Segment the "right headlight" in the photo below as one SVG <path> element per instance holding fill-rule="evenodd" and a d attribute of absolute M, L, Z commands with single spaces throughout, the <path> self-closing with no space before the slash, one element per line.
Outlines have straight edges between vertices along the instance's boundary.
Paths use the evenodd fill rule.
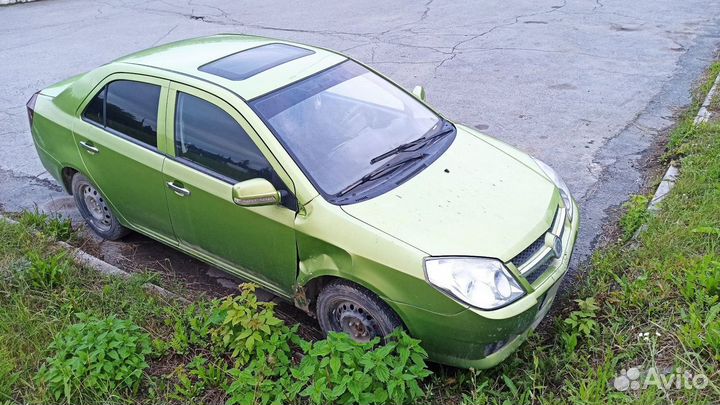
<path fill-rule="evenodd" d="M 533 159 L 541 170 L 542 170 L 559 189 L 561 197 L 565 206 L 569 221 L 573 220 L 574 211 L 574 207 L 572 201 L 570 190 L 566 184 L 554 169 L 542 161 L 534 157 Z"/>
<path fill-rule="evenodd" d="M 427 279 L 431 285 L 458 300 L 480 309 L 491 310 L 507 305 L 522 297 L 526 293 L 500 260 L 476 257 L 430 257 L 425 259 L 424 265 Z"/>

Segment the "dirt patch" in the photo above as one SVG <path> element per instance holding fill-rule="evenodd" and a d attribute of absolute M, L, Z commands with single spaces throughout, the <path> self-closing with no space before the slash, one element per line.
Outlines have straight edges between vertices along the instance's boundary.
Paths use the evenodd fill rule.
<path fill-rule="evenodd" d="M 82 224 L 77 224 L 79 237 L 74 245 L 91 254 L 129 273 L 148 274 L 158 278 L 155 282 L 191 301 L 195 301 L 205 298 L 214 299 L 233 295 L 238 292 L 237 286 L 245 281 L 213 266 L 193 258 L 173 248 L 134 232 L 119 241 L 107 241 L 100 238 Z M 265 290 L 257 289 L 258 300 L 271 301 L 277 304 L 275 312 L 279 318 L 290 324 L 301 324 L 299 334 L 307 340 L 321 339 L 323 335 L 316 321 L 287 301 Z"/>

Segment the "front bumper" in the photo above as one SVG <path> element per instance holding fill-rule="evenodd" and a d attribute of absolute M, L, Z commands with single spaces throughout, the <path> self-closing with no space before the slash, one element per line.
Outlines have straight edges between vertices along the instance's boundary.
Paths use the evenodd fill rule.
<path fill-rule="evenodd" d="M 534 330 L 550 309 L 562 280 L 567 272 L 574 246 L 579 225 L 579 216 L 575 207 L 576 214 L 573 222 L 568 224 L 563 239 L 567 238 L 564 252 L 555 265 L 534 283 L 526 296 L 515 302 L 498 310 L 486 311 L 468 308 L 454 315 L 440 314 L 410 305 L 395 302 L 393 306 L 401 312 L 412 335 L 422 340 L 423 345 L 432 361 L 457 367 L 483 369 L 492 367 L 503 361 L 523 343 L 530 332 Z"/>

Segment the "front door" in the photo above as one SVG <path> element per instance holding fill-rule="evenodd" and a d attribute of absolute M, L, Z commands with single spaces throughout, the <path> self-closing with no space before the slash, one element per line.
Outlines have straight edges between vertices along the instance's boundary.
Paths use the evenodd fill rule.
<path fill-rule="evenodd" d="M 100 83 L 94 94 L 80 109 L 80 119 L 75 122 L 73 129 L 76 145 L 81 153 L 85 173 L 106 198 L 111 208 L 124 224 L 169 243 L 175 243 L 168 212 L 162 173 L 162 167 L 165 157 L 161 152 L 165 142 L 164 125 L 164 112 L 169 83 L 168 81 L 142 75 L 116 74 Z"/>
<path fill-rule="evenodd" d="M 292 294 L 297 274 L 297 256 L 294 227 L 295 211 L 290 204 L 259 207 L 240 207 L 232 201 L 232 186 L 238 182 L 259 177 L 267 179 L 284 194 L 286 203 L 292 198 L 291 191 L 277 175 L 277 170 L 282 170 L 277 163 L 271 164 L 266 156 L 271 156 L 262 142 L 238 112 L 221 99 L 189 86 L 172 83 L 170 87 L 167 124 L 169 149 L 174 158 L 167 158 L 163 170 L 170 216 L 175 234 L 182 246 L 209 261 L 248 280 L 256 282 L 278 294 L 288 297 Z"/>

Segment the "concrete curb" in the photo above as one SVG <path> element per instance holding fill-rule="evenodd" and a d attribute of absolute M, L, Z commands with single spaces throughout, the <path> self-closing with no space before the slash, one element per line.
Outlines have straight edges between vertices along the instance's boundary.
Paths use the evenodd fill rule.
<path fill-rule="evenodd" d="M 676 162 L 673 161 L 668 168 L 647 208 L 652 213 L 657 213 L 660 209 L 659 204 L 667 195 L 674 186 L 676 180 L 679 175 L 679 167 Z"/>
<path fill-rule="evenodd" d="M 679 164 L 672 160 L 655 192 L 653 198 L 648 205 L 647 210 L 651 215 L 656 215 L 660 210 L 660 202 L 667 196 L 674 186 L 680 172 Z M 711 113 L 708 108 L 714 97 L 720 82 L 720 74 L 718 74 L 711 88 L 705 98 L 693 122 L 694 127 L 700 125 L 708 121 L 711 117 Z M 646 223 L 633 234 L 632 240 L 636 240 L 647 228 Z"/>
<path fill-rule="evenodd" d="M 720 75 L 719 73 L 715 80 L 713 85 L 709 91 L 705 99 L 694 120 L 694 125 L 696 126 L 703 123 L 708 121 L 711 114 L 708 108 L 717 90 L 718 85 L 720 82 Z"/>
<path fill-rule="evenodd" d="M 130 278 L 132 274 L 125 271 L 98 258 L 90 254 L 63 241 L 56 241 L 55 244 L 69 252 L 74 263 L 80 267 L 92 269 L 102 274 L 114 277 L 118 277 L 126 279 Z M 178 295 L 155 284 L 150 283 L 146 283 L 142 286 L 147 290 L 166 298 L 180 301 L 189 305 L 190 301 Z M 7 223 L 20 225 L 17 221 L 0 214 L 0 220 Z"/>
<path fill-rule="evenodd" d="M 0 6 L 5 6 L 22 3 L 32 2 L 38 0 L 0 0 Z"/>

